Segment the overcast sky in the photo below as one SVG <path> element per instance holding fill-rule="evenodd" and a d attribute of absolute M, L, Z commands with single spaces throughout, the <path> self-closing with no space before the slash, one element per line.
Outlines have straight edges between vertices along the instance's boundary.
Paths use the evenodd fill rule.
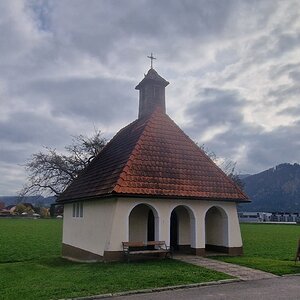
<path fill-rule="evenodd" d="M 185 0 L 144 1 L 140 0 L 75 0 L 37 1 L 1 0 L 0 8 L 0 195 L 13 195 L 22 187 L 26 177 L 23 167 L 25 160 L 44 146 L 60 149 L 71 142 L 72 135 L 93 133 L 94 127 L 102 130 L 105 136 L 110 138 L 122 127 L 137 118 L 138 106 L 138 93 L 134 88 L 149 68 L 148 56 L 152 51 L 157 58 L 153 67 L 171 84 L 166 88 L 167 111 L 173 120 L 194 140 L 204 144 L 218 155 L 237 161 L 238 170 L 242 173 L 255 173 L 284 162 L 300 162 L 300 1 L 250 0 Z"/>

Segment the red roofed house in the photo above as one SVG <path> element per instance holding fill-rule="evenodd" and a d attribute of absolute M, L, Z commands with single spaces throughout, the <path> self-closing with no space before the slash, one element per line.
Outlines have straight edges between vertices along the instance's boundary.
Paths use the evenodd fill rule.
<path fill-rule="evenodd" d="M 123 259 L 122 241 L 140 241 L 163 240 L 175 250 L 202 255 L 208 250 L 223 251 L 233 255 L 242 254 L 242 243 L 237 213 L 237 202 L 248 202 L 247 197 L 172 120 L 166 113 L 165 102 L 165 88 L 169 83 L 151 68 L 136 88 L 139 92 L 139 118 L 119 131 L 96 158 L 88 166 L 67 188 L 59 197 L 58 202 L 64 204 L 63 245 L 63 256 L 71 259 L 87 261 L 108 261 Z"/>

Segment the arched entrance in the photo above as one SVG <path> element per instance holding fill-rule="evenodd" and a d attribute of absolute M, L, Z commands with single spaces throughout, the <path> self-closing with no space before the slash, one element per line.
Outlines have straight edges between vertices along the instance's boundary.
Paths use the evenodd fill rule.
<path fill-rule="evenodd" d="M 141 242 L 152 241 L 158 238 L 158 215 L 156 210 L 152 207 L 146 204 L 139 204 L 132 209 L 129 215 L 129 242 Z"/>
<path fill-rule="evenodd" d="M 226 213 L 223 209 L 219 207 L 213 206 L 206 212 L 205 221 L 205 247 L 206 251 L 228 252 L 228 218 Z"/>
<path fill-rule="evenodd" d="M 194 247 L 195 236 L 195 220 L 193 214 L 189 209 L 184 206 L 178 206 L 172 211 L 170 219 L 170 246 L 172 251 L 186 253 L 191 253 L 191 247 Z"/>

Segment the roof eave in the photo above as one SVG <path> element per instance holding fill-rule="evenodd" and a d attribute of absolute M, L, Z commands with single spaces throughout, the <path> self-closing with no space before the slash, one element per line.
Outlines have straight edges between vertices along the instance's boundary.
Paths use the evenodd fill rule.
<path fill-rule="evenodd" d="M 123 198 L 127 197 L 132 198 L 149 198 L 154 199 L 152 198 L 161 199 L 185 200 L 213 201 L 231 202 L 244 203 L 248 203 L 252 201 L 248 198 L 229 198 L 219 197 L 221 198 L 213 197 L 204 197 L 188 196 L 184 196 L 162 195 L 140 194 L 119 193 L 113 192 L 113 193 L 83 197 L 74 198 L 56 201 L 57 204 L 64 204 L 76 202 L 81 201 L 104 199 L 119 197 Z"/>

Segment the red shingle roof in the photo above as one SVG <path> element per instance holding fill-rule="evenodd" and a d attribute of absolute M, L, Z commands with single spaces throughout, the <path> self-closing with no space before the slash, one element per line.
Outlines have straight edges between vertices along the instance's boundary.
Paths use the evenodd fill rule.
<path fill-rule="evenodd" d="M 247 197 L 204 153 L 165 113 L 158 109 L 149 117 L 136 120 L 118 132 L 103 150 L 66 190 L 62 194 L 57 201 L 62 202 L 90 198 L 104 197 L 114 195 L 151 197 L 184 198 L 216 200 L 248 201 Z"/>

